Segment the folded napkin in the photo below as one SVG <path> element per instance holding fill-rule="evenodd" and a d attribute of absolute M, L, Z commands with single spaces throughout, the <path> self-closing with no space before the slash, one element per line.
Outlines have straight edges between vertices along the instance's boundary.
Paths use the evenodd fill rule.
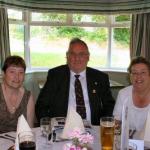
<path fill-rule="evenodd" d="M 149 142 L 150 142 L 150 109 L 147 116 L 147 118 L 145 127 L 144 140 L 144 141 Z"/>
<path fill-rule="evenodd" d="M 122 117 L 121 132 L 121 137 L 120 148 L 118 149 L 125 150 L 123 149 L 128 149 L 128 145 L 129 133 L 129 112 L 128 108 L 129 108 L 128 104 L 128 100 L 127 98 L 124 102 L 122 112 Z"/>
<path fill-rule="evenodd" d="M 69 134 L 76 128 L 78 128 L 82 131 L 80 132 L 85 132 L 84 124 L 83 123 L 81 116 L 76 112 L 74 108 L 71 107 L 68 111 L 66 120 L 64 128 L 62 133 L 61 138 L 66 139 L 67 139 L 69 138 Z"/>
<path fill-rule="evenodd" d="M 31 131 L 31 129 L 28 124 L 24 116 L 22 114 L 18 119 L 17 128 L 16 137 L 15 146 L 15 150 L 19 150 L 19 148 L 18 135 L 19 133 L 27 131 Z"/>

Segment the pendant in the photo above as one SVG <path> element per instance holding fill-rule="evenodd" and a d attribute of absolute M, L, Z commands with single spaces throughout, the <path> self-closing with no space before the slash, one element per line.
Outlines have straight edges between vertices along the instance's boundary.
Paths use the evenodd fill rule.
<path fill-rule="evenodd" d="M 17 109 L 13 106 L 12 105 L 11 113 L 14 113 L 16 110 Z"/>

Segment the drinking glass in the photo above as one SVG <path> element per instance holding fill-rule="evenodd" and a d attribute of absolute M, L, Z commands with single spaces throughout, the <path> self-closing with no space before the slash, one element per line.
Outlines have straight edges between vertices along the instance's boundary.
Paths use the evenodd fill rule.
<path fill-rule="evenodd" d="M 102 117 L 100 120 L 100 131 L 101 135 L 100 133 L 101 142 L 100 140 L 101 144 L 102 150 L 113 150 L 114 142 L 114 133 L 115 125 L 115 121 L 113 117 Z"/>
<path fill-rule="evenodd" d="M 49 139 L 49 135 L 50 135 L 52 131 L 51 122 L 51 118 L 49 117 L 44 117 L 40 119 L 40 125 L 41 131 L 43 136 L 46 136 L 46 143 L 48 143 Z"/>
<path fill-rule="evenodd" d="M 26 131 L 24 132 L 20 132 L 18 135 L 19 146 L 19 150 L 36 150 L 36 145 L 34 133 L 31 131 Z"/>

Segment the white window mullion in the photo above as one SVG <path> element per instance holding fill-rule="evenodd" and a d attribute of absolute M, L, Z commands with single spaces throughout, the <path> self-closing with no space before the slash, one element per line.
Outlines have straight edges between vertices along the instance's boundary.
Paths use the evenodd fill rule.
<path fill-rule="evenodd" d="M 24 32 L 24 44 L 25 50 L 24 51 L 24 55 L 26 62 L 27 67 L 30 71 L 31 67 L 30 58 L 30 44 L 29 46 L 30 40 L 30 15 L 29 11 L 25 11 L 24 14 L 25 23 L 24 30 L 25 34 Z"/>
<path fill-rule="evenodd" d="M 111 55 L 112 41 L 112 37 L 113 37 L 112 33 L 112 29 L 111 25 L 112 21 L 112 16 L 108 16 L 107 20 L 108 24 L 108 48 L 107 61 L 107 68 L 111 68 Z"/>

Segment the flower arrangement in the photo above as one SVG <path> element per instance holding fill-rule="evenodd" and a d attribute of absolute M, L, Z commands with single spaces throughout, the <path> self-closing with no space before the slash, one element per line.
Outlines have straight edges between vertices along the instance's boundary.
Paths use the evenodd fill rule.
<path fill-rule="evenodd" d="M 92 135 L 87 132 L 86 133 L 82 133 L 80 129 L 76 128 L 72 131 L 74 132 L 71 132 L 69 136 L 72 141 L 72 143 L 69 143 L 65 145 L 64 150 L 88 150 L 90 149 L 89 144 L 92 144 L 94 139 Z"/>

